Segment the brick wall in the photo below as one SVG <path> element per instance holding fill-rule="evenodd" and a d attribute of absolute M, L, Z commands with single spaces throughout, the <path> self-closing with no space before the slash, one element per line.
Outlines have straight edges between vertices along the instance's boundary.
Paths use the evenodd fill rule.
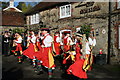
<path fill-rule="evenodd" d="M 8 25 L 6 26 L 24 26 L 24 21 L 25 23 L 24 18 L 24 17 L 23 13 L 16 12 L 12 12 L 4 11 L 2 13 L 2 25 L 4 26 Z"/>

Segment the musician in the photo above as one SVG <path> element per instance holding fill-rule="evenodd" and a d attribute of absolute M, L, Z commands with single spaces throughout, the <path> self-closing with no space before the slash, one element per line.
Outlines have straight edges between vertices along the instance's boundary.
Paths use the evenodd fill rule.
<path fill-rule="evenodd" d="M 22 52 L 22 45 L 21 47 L 22 42 L 22 38 L 20 34 L 21 33 L 15 33 L 15 38 L 17 39 L 13 40 L 13 46 L 16 46 L 16 49 L 11 51 L 13 52 L 13 53 L 18 56 L 18 62 L 21 63 L 22 58 L 21 60 Z"/>

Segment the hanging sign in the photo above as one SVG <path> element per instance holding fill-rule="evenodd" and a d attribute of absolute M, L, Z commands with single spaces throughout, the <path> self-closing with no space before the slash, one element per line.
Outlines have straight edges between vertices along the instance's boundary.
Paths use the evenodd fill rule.
<path fill-rule="evenodd" d="M 102 34 L 105 34 L 106 32 L 106 30 L 104 28 L 102 31 Z"/>

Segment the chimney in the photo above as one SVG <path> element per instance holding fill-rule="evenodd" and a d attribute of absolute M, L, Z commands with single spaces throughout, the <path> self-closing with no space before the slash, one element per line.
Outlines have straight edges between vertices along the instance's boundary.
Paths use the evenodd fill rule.
<path fill-rule="evenodd" d="M 10 7 L 14 7 L 14 0 L 10 0 L 9 5 Z"/>

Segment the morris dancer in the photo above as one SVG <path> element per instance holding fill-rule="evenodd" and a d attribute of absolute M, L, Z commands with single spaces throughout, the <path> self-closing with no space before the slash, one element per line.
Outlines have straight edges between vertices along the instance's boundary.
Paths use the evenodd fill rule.
<path fill-rule="evenodd" d="M 44 34 L 44 39 L 43 37 L 41 46 L 42 47 L 40 51 L 40 55 L 38 56 L 36 56 L 38 60 L 42 61 L 42 65 L 46 68 L 48 68 L 48 74 L 50 79 L 52 76 L 52 69 L 55 67 L 54 60 L 52 52 L 52 44 L 53 40 L 49 33 L 51 31 L 47 28 L 43 28 L 42 30 L 41 28 L 42 34 L 43 36 Z"/>
<path fill-rule="evenodd" d="M 70 42 L 71 44 L 72 42 L 72 40 L 70 36 L 70 32 L 65 32 L 65 36 L 63 40 L 64 48 L 64 52 L 66 52 L 70 50 L 71 48 Z"/>
<path fill-rule="evenodd" d="M 60 39 L 59 32 L 56 32 L 54 38 L 54 51 L 55 49 L 56 56 L 61 54 L 60 43 L 61 42 Z"/>
<path fill-rule="evenodd" d="M 35 62 L 36 58 L 35 58 L 34 54 L 37 50 L 36 43 L 36 39 L 35 35 L 33 31 L 30 31 L 31 36 L 29 36 L 27 41 L 30 42 L 28 48 L 27 49 L 23 51 L 23 55 L 27 56 L 28 58 L 32 59 L 33 64 L 33 68 L 37 67 L 36 66 L 36 63 Z"/>
<path fill-rule="evenodd" d="M 38 51 L 34 53 L 34 55 L 36 58 L 36 63 L 37 61 L 35 72 L 37 72 L 38 76 L 39 75 L 43 73 L 41 63 L 42 65 L 41 56 L 42 58 L 41 53 L 42 55 L 41 51 L 42 53 L 42 47 L 41 46 L 43 37 L 39 31 L 38 35 L 36 32 L 36 45 L 38 49 Z"/>
<path fill-rule="evenodd" d="M 79 59 L 82 54 L 81 52 L 82 48 L 82 41 L 81 43 L 82 39 L 82 34 L 77 33 L 76 36 L 75 46 L 76 54 L 75 60 L 79 60 Z"/>
<path fill-rule="evenodd" d="M 82 43 L 82 49 L 81 50 L 82 54 L 79 58 L 79 59 L 74 62 L 76 63 L 74 63 L 68 68 L 67 73 L 75 76 L 81 79 L 87 79 L 88 78 L 86 73 L 86 69 L 83 69 L 85 64 L 86 58 L 86 54 L 89 54 L 90 47 L 89 49 L 88 42 L 84 39 L 86 39 L 85 35 L 81 36 L 83 37 L 82 41 L 83 45 Z M 84 47 L 83 48 L 83 46 L 84 46 Z"/>
<path fill-rule="evenodd" d="M 16 40 L 13 40 L 14 46 L 16 46 L 16 49 L 11 51 L 13 52 L 13 53 L 18 56 L 18 62 L 21 63 L 22 48 L 21 46 L 22 42 L 22 38 L 19 33 L 15 33 L 15 36 Z"/>
<path fill-rule="evenodd" d="M 69 66 L 69 64 L 70 66 L 73 61 L 70 60 L 72 59 L 68 56 L 70 55 L 69 52 L 71 52 L 71 47 L 72 49 L 71 43 L 73 43 L 71 37 L 70 38 L 70 33 L 71 32 L 67 31 L 63 33 L 65 33 L 65 36 L 63 40 L 63 47 L 64 55 L 63 62 L 63 66 L 66 70 Z M 69 58 L 68 59 L 68 57 L 69 57 Z"/>

